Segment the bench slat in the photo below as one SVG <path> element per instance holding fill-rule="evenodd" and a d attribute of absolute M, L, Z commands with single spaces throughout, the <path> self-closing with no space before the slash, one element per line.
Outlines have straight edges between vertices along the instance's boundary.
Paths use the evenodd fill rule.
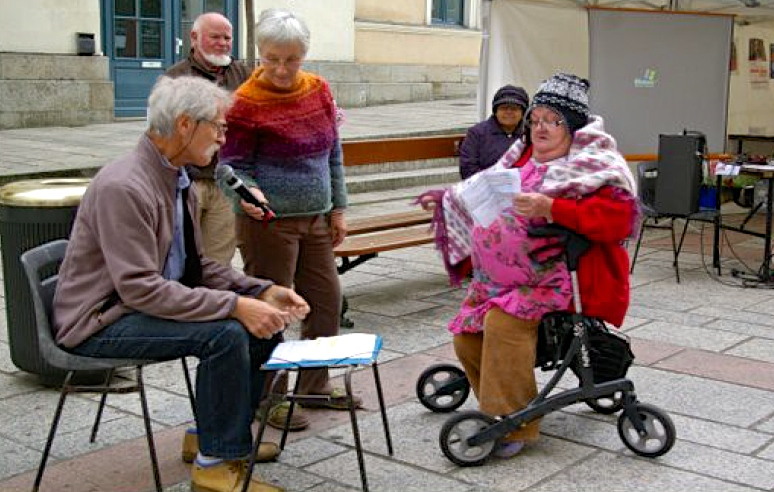
<path fill-rule="evenodd" d="M 424 225 L 409 227 L 353 236 L 348 236 L 342 244 L 335 248 L 334 252 L 337 257 L 347 257 L 364 255 L 414 246 L 426 244 L 433 242 L 433 232 L 428 226 Z"/>
<path fill-rule="evenodd" d="M 430 223 L 432 218 L 432 212 L 420 209 L 410 211 L 349 220 L 347 223 L 347 234 L 351 236 L 417 225 Z"/>

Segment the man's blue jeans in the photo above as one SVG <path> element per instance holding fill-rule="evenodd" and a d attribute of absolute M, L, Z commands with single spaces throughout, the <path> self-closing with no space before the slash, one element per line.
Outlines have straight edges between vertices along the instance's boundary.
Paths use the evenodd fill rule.
<path fill-rule="evenodd" d="M 71 351 L 88 356 L 168 360 L 188 356 L 199 357 L 196 381 L 196 411 L 200 450 L 204 455 L 229 459 L 249 457 L 252 446 L 251 424 L 261 396 L 264 375 L 259 369 L 281 338 L 279 334 L 270 340 L 259 339 L 250 334 L 237 320 L 229 319 L 207 322 L 184 322 L 155 318 L 138 312 L 127 315 L 90 337 Z"/>

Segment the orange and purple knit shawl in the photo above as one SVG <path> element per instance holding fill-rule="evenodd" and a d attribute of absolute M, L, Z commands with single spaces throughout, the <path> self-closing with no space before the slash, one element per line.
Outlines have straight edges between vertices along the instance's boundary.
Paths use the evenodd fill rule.
<path fill-rule="evenodd" d="M 235 93 L 235 101 L 227 116 L 229 129 L 226 143 L 221 151 L 221 156 L 240 161 L 251 161 L 262 156 L 272 159 L 287 159 L 304 158 L 330 150 L 336 138 L 335 107 L 328 83 L 318 75 L 299 71 L 297 84 L 291 90 L 281 91 L 259 79 L 263 69 L 257 68 L 251 76 Z"/>

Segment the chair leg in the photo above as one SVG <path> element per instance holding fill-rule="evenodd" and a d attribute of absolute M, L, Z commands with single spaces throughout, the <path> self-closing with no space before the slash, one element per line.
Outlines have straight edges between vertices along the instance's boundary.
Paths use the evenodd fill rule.
<path fill-rule="evenodd" d="M 258 430 L 248 462 L 246 476 L 240 492 L 247 492 L 252 476 L 254 470 L 256 451 L 258 450 L 267 426 L 268 426 L 268 419 L 272 407 L 274 406 L 275 388 L 284 377 L 287 371 L 284 369 L 277 371 L 272 380 L 266 400 L 261 411 L 261 416 Z M 288 432 L 288 428 L 293 408 L 294 399 L 290 398 L 290 407 L 283 431 L 279 449 L 283 450 Z M 294 392 L 297 391 L 299 381 L 297 377 Z"/>
<path fill-rule="evenodd" d="M 142 373 L 142 366 L 136 366 L 136 376 L 142 411 L 151 462 L 152 469 L 157 492 L 162 492 L 162 487 L 153 433 L 151 426 L 150 417 Z"/>
<path fill-rule="evenodd" d="M 678 284 L 680 281 L 679 268 L 679 264 L 678 259 L 682 248 L 689 223 L 690 219 L 685 219 L 685 223 L 681 234 L 679 243 L 674 251 L 674 266 Z M 674 248 L 674 242 L 673 245 Z"/>
<path fill-rule="evenodd" d="M 43 452 L 34 483 L 33 488 L 33 492 L 38 492 L 41 483 L 45 468 L 50 452 L 62 412 L 67 395 L 69 392 L 69 384 L 74 372 L 69 370 L 63 382 L 58 403 Z"/>
<path fill-rule="evenodd" d="M 353 433 L 353 438 L 355 446 L 361 478 L 362 488 L 363 492 L 369 492 L 363 452 L 355 408 L 352 395 L 352 391 L 351 376 L 354 368 L 351 366 L 347 368 L 344 376 L 345 388 L 347 396 L 348 409 L 350 417 Z"/>
<path fill-rule="evenodd" d="M 630 274 L 633 272 L 638 254 L 640 249 L 641 243 L 645 228 L 645 224 L 647 219 L 643 219 L 638 236 L 634 254 L 632 258 L 632 261 L 630 269 Z"/>
<path fill-rule="evenodd" d="M 283 428 L 280 444 L 280 449 L 284 450 L 291 420 L 296 404 L 296 394 L 297 396 L 300 385 L 300 377 L 302 370 L 296 372 L 296 379 L 292 393 L 293 397 L 289 398 L 289 404 L 288 411 Z M 275 377 L 276 382 L 283 370 L 279 371 Z M 272 386 L 272 393 L 274 392 L 273 385 Z"/>
<path fill-rule="evenodd" d="M 196 410 L 196 406 L 195 395 L 187 362 L 185 357 L 182 357 L 181 360 L 187 390 L 192 413 L 195 422 L 197 422 Z"/>
<path fill-rule="evenodd" d="M 674 227 L 674 223 L 675 219 L 673 217 L 670 221 L 670 229 L 672 246 L 673 254 L 673 267 L 675 270 L 678 284 L 680 281 L 679 277 L 678 260 L 678 255 L 677 250 L 678 252 L 677 244 Z"/>
<path fill-rule="evenodd" d="M 342 301 L 340 319 L 340 327 L 349 329 L 354 328 L 354 321 L 353 321 L 345 315 L 349 308 L 348 300 L 344 294 L 342 294 Z"/>
<path fill-rule="evenodd" d="M 380 378 L 378 370 L 378 366 L 375 361 L 372 365 L 372 370 L 376 388 L 384 430 L 389 455 L 393 456 L 393 448 L 389 426 Z"/>
<path fill-rule="evenodd" d="M 102 391 L 98 408 L 93 425 L 89 441 L 91 443 L 95 442 L 98 431 L 99 426 L 106 402 L 109 391 L 109 387 L 113 377 L 115 370 L 111 368 L 107 373 L 103 391 Z"/>

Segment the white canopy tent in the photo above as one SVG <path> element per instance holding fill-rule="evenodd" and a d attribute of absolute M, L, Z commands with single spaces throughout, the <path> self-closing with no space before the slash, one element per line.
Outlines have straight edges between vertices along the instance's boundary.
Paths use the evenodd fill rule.
<path fill-rule="evenodd" d="M 506 83 L 521 85 L 532 95 L 542 80 L 560 70 L 588 77 L 590 72 L 588 7 L 731 14 L 735 15 L 735 39 L 743 29 L 752 36 L 763 38 L 766 43 L 774 43 L 774 0 L 660 0 L 638 1 L 576 0 L 484 0 L 482 7 L 482 40 L 478 100 L 480 117 L 485 118 L 490 110 L 489 104 L 495 91 Z M 737 76 L 731 78 L 728 133 L 762 133 L 774 135 L 774 122 L 770 116 L 774 110 L 774 87 L 769 82 L 751 91 L 746 71 L 740 70 Z M 745 39 L 738 39 L 740 55 L 746 54 Z"/>

